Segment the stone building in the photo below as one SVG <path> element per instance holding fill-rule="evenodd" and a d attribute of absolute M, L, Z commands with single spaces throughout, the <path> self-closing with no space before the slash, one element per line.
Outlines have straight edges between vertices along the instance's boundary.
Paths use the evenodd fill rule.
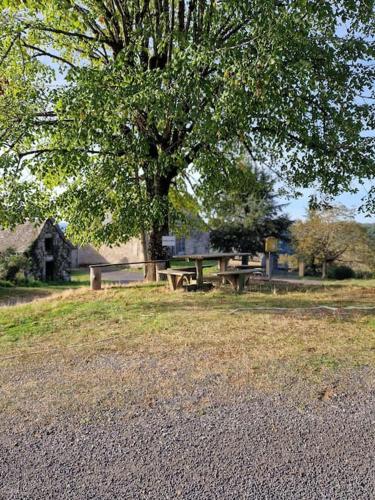
<path fill-rule="evenodd" d="M 49 219 L 41 225 L 36 225 L 30 222 L 18 226 L 13 230 L 0 230 L 0 253 L 10 248 L 14 249 L 17 253 L 21 253 L 28 256 L 31 260 L 31 269 L 30 274 L 36 279 L 43 281 L 58 281 L 62 280 L 66 281 L 70 279 L 70 270 L 72 266 L 72 253 L 74 246 L 65 237 L 59 226 Z"/>
<path fill-rule="evenodd" d="M 140 238 L 133 238 L 128 242 L 121 245 L 110 247 L 104 245 L 98 248 L 88 245 L 82 247 L 78 247 L 74 252 L 73 263 L 73 267 L 85 266 L 93 264 L 114 263 L 140 262 L 145 260 Z M 186 237 L 176 239 L 176 247 L 172 252 L 177 255 L 188 254 L 209 253 L 210 248 L 209 239 L 209 233 L 195 230 L 192 230 L 190 234 Z"/>

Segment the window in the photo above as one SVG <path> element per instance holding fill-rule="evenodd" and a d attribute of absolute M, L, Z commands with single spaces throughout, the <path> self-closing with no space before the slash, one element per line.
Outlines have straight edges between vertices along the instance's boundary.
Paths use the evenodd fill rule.
<path fill-rule="evenodd" d="M 53 254 L 53 238 L 51 237 L 46 237 L 45 240 L 45 252 L 48 254 Z"/>

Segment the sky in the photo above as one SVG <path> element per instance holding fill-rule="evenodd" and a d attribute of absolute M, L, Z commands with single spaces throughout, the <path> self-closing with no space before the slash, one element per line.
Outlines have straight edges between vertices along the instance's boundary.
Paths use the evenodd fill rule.
<path fill-rule="evenodd" d="M 299 198 L 285 199 L 281 199 L 281 203 L 289 204 L 285 207 L 284 211 L 288 213 L 292 220 L 305 218 L 305 216 L 308 205 L 308 199 L 311 194 L 317 193 L 317 191 L 310 189 L 302 190 L 303 196 Z M 366 194 L 370 186 L 370 182 L 368 182 L 363 186 L 358 186 L 359 192 L 355 194 L 346 193 L 333 199 L 335 204 L 342 204 L 349 208 L 357 209 L 361 204 L 361 200 Z M 367 223 L 375 223 L 375 216 L 368 217 L 364 214 L 357 212 L 355 217 L 358 222 Z"/>

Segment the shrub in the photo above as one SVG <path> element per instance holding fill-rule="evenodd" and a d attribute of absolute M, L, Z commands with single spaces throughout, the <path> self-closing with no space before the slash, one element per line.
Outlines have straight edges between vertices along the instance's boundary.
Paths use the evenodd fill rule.
<path fill-rule="evenodd" d="M 4 280 L 0 279 L 0 288 L 9 288 L 14 286 L 14 284 L 9 281 Z"/>
<path fill-rule="evenodd" d="M 356 271 L 355 276 L 358 279 L 370 279 L 375 278 L 375 273 L 371 271 Z"/>
<path fill-rule="evenodd" d="M 10 248 L 0 254 L 0 280 L 15 281 L 17 276 L 20 273 L 24 275 L 24 277 L 30 268 L 30 260 L 25 255 L 17 253 L 14 249 Z"/>
<path fill-rule="evenodd" d="M 42 287 L 46 284 L 42 282 L 33 278 L 17 277 L 16 278 L 14 283 L 18 286 L 35 288 L 38 287 Z"/>
<path fill-rule="evenodd" d="M 355 273 L 351 267 L 343 265 L 339 266 L 330 267 L 328 270 L 328 277 L 331 279 L 341 280 L 354 278 L 355 277 Z"/>

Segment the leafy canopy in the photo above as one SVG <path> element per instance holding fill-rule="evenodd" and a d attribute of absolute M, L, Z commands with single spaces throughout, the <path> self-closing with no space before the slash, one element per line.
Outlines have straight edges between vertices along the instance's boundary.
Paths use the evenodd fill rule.
<path fill-rule="evenodd" d="M 147 230 L 166 232 L 171 215 L 178 219 L 178 208 L 169 197 L 170 192 L 184 186 L 188 175 L 201 196 L 212 197 L 236 173 L 236 163 L 244 148 L 254 161 L 270 161 L 282 180 L 297 188 L 318 184 L 322 192 L 332 195 L 350 189 L 352 180 L 374 179 L 373 140 L 365 133 L 374 126 L 373 108 L 366 96 L 371 94 L 374 73 L 372 44 L 369 40 L 374 24 L 372 0 L 356 2 L 349 0 L 310 2 L 302 0 L 0 0 L 0 220 L 2 225 L 12 225 L 26 218 L 53 216 L 70 221 L 69 230 L 79 242 L 118 243 Z M 374 210 L 374 191 L 364 203 L 365 209 Z"/>
<path fill-rule="evenodd" d="M 233 176 L 231 184 L 217 193 L 216 200 L 209 215 L 210 241 L 213 247 L 224 252 L 239 251 L 253 254 L 264 251 L 264 241 L 266 237 L 273 236 L 288 241 L 289 237 L 288 229 L 291 223 L 287 215 L 281 213 L 283 206 L 277 203 L 277 196 L 274 179 L 264 171 L 251 166 L 248 161 L 239 161 L 238 166 L 238 172 Z"/>
<path fill-rule="evenodd" d="M 354 261 L 359 262 L 366 262 L 372 265 L 374 253 L 374 248 L 365 227 L 359 224 L 353 220 L 353 215 L 351 211 L 342 206 L 336 206 L 326 210 L 309 210 L 308 217 L 305 221 L 298 221 L 294 223 L 291 229 L 294 244 L 297 254 L 305 259 L 310 263 L 321 263 L 325 262 L 332 263 L 340 259 L 345 254 L 355 255 Z"/>

